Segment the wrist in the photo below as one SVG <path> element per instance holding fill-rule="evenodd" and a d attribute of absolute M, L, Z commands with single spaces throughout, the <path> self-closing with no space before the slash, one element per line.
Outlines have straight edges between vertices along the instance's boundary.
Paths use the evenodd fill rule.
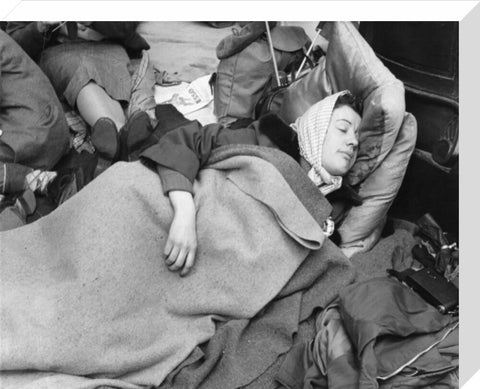
<path fill-rule="evenodd" d="M 191 193 L 186 191 L 169 191 L 169 197 L 171 202 L 174 210 L 176 214 L 178 213 L 182 214 L 189 213 L 193 210 L 194 212 L 195 208 L 193 198 Z"/>

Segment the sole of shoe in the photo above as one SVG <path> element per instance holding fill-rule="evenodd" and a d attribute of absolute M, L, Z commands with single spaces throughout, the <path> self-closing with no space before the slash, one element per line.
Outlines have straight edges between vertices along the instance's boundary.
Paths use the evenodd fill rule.
<path fill-rule="evenodd" d="M 119 145 L 118 133 L 117 128 L 114 122 L 110 119 L 105 117 L 98 119 L 92 128 L 90 136 L 92 143 L 98 153 L 102 158 L 110 160 L 114 160 L 118 153 Z"/>

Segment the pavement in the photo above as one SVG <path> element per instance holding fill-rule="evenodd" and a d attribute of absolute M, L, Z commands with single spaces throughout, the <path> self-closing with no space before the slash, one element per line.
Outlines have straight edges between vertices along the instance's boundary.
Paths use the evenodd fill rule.
<path fill-rule="evenodd" d="M 231 34 L 233 28 L 241 29 L 238 25 L 221 28 L 215 28 L 204 22 L 187 22 L 163 21 L 165 22 L 141 22 L 137 30 L 148 42 L 151 47 L 149 51 L 150 58 L 158 70 L 165 70 L 171 75 L 177 77 L 182 81 L 190 82 L 202 76 L 215 72 L 218 65 L 215 49 L 219 42 L 226 36 Z M 303 27 L 308 35 L 313 40 L 318 22 L 281 22 L 282 25 L 294 25 Z"/>
<path fill-rule="evenodd" d="M 215 49 L 220 40 L 232 33 L 232 27 L 214 28 L 203 22 L 180 22 L 169 21 L 165 22 L 142 22 L 137 30 L 147 41 L 151 47 L 149 51 L 150 58 L 156 68 L 161 71 L 165 71 L 182 81 L 190 82 L 202 76 L 215 72 L 218 64 Z"/>

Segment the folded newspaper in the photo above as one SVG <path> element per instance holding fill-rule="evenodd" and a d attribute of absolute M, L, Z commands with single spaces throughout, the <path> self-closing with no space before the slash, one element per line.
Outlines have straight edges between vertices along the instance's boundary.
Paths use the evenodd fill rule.
<path fill-rule="evenodd" d="M 184 115 L 189 119 L 198 119 L 203 125 L 217 121 L 213 113 L 213 93 L 209 81 L 212 75 L 206 75 L 195 80 L 189 84 L 184 82 L 178 85 L 165 87 L 156 85 L 155 90 L 155 100 L 157 104 L 172 104 Z"/>

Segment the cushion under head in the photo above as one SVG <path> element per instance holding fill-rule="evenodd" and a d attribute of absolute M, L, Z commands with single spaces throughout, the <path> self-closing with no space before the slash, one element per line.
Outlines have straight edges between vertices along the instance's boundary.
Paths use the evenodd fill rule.
<path fill-rule="evenodd" d="M 397 79 L 383 64 L 352 23 L 346 22 L 327 23 L 323 26 L 322 33 L 329 42 L 326 55 L 310 73 L 293 83 L 285 92 L 279 114 L 288 122 L 292 122 L 306 111 L 311 105 L 329 95 L 345 89 L 350 90 L 363 104 L 362 120 L 360 127 L 360 142 L 357 160 L 349 173 L 348 178 L 350 184 L 355 185 L 363 181 L 373 171 L 379 166 L 393 146 L 403 120 L 405 112 L 405 100 L 403 83 Z"/>

